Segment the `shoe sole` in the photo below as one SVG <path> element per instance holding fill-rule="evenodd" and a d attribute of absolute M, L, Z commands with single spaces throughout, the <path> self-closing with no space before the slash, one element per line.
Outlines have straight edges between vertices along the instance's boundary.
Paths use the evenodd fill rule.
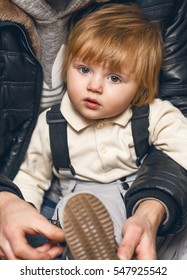
<path fill-rule="evenodd" d="M 116 252 L 116 243 L 114 237 L 114 233 L 113 224 L 109 214 L 107 210 L 100 200 L 93 195 L 84 193 L 76 195 L 69 199 L 64 209 L 63 226 L 66 241 L 70 249 L 71 253 L 76 260 L 114 260 L 118 259 Z"/>

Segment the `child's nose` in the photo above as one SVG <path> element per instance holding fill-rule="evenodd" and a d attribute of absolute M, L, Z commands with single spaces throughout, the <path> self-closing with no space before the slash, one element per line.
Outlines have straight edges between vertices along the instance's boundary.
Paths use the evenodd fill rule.
<path fill-rule="evenodd" d="M 96 76 L 92 76 L 90 79 L 89 83 L 88 84 L 88 90 L 93 92 L 95 93 L 102 94 L 103 90 L 103 85 L 102 80 L 101 78 Z"/>

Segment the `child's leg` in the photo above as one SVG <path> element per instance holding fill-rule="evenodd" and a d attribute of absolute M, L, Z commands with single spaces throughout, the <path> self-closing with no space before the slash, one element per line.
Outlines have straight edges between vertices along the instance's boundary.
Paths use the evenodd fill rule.
<path fill-rule="evenodd" d="M 114 228 L 115 236 L 117 243 L 120 243 L 122 239 L 122 228 L 124 223 L 126 219 L 126 212 L 124 202 L 122 197 L 126 192 L 122 189 L 120 181 L 118 181 L 108 184 L 100 184 L 80 181 L 78 180 L 74 181 L 74 185 L 72 180 L 68 191 L 66 188 L 66 194 L 62 198 L 56 207 L 53 219 L 59 218 L 62 227 L 63 229 L 63 216 L 64 208 L 68 200 L 73 196 L 79 193 L 88 193 L 92 194 L 98 198 L 104 205 L 108 211 L 113 222 Z"/>

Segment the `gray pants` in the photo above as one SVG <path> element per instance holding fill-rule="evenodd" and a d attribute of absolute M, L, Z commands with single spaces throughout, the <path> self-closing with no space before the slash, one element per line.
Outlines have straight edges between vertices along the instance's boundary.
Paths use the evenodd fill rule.
<path fill-rule="evenodd" d="M 63 212 L 65 205 L 69 198 L 79 193 L 90 193 L 96 196 L 105 206 L 110 214 L 114 227 L 115 237 L 118 244 L 122 242 L 122 231 L 123 225 L 126 220 L 126 211 L 124 202 L 122 197 L 124 197 L 126 191 L 122 187 L 121 181 L 120 180 L 107 184 L 103 184 L 92 182 L 86 182 L 78 180 L 70 179 L 61 181 L 62 193 L 62 197 L 56 207 L 53 218 L 53 219 L 57 220 L 57 216 L 63 229 Z M 174 235 L 163 237 L 157 237 L 157 251 L 158 259 L 163 260 L 176 260 L 187 259 L 187 228 Z"/>

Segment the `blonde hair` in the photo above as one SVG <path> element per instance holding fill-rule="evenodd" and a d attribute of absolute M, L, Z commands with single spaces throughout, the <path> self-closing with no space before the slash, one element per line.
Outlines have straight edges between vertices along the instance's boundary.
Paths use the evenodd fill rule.
<path fill-rule="evenodd" d="M 101 9 L 91 13 L 85 16 L 76 23 L 70 34 L 64 56 L 63 71 L 64 79 L 66 79 L 67 70 L 73 59 L 80 59 L 86 63 L 98 64 L 103 63 L 113 71 L 118 72 L 126 71 L 128 73 L 134 78 L 138 85 L 138 90 L 132 103 L 132 105 L 141 106 L 152 102 L 157 94 L 159 75 L 163 57 L 163 45 L 161 32 L 158 24 L 152 22 L 147 19 L 142 12 L 136 5 L 110 4 L 111 5 L 106 5 Z"/>

